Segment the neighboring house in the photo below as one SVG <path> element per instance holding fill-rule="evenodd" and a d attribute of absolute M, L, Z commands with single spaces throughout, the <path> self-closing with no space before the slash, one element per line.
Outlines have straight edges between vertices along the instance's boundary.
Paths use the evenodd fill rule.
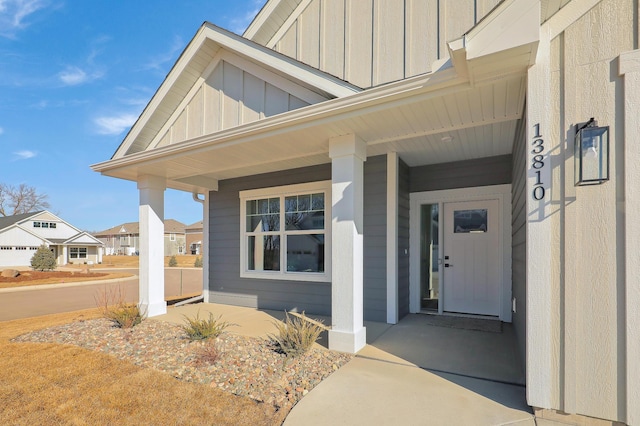
<path fill-rule="evenodd" d="M 0 267 L 13 266 L 30 266 L 31 259 L 38 248 L 42 245 L 46 245 L 54 254 L 59 265 L 102 263 L 103 244 L 88 233 L 80 230 L 48 211 L 29 213 L 4 217 L 0 217 Z"/>
<path fill-rule="evenodd" d="M 203 221 L 199 221 L 190 225 L 185 228 L 186 238 L 186 243 L 187 249 L 189 254 L 196 255 L 202 254 L 203 227 Z"/>
<path fill-rule="evenodd" d="M 94 236 L 105 244 L 105 255 L 138 255 L 140 251 L 140 231 L 138 222 L 132 222 L 119 225 L 106 230 L 94 233 Z M 187 254 L 185 227 L 184 223 L 171 219 L 164 220 L 163 244 L 165 256 Z"/>
<path fill-rule="evenodd" d="M 640 210 L 640 173 L 635 161 L 640 158 L 640 66 L 638 1 L 632 0 L 524 0 L 415 1 L 269 0 L 242 36 L 207 23 L 202 25 L 111 159 L 92 167 L 101 174 L 137 182 L 140 195 L 140 221 L 147 233 L 141 244 L 155 245 L 161 237 L 165 187 L 204 195 L 205 301 L 274 309 L 295 309 L 333 317 L 328 347 L 354 353 L 365 345 L 364 319 L 394 323 L 409 313 L 425 312 L 476 315 L 513 323 L 526 371 L 528 402 L 532 407 L 640 425 L 640 224 L 633 215 Z M 165 312 L 161 256 L 149 252 L 140 289 L 140 299 L 152 316 Z M 608 128 L 609 144 L 597 135 L 606 129 L 584 126 L 592 117 Z M 584 185 L 600 175 L 609 180 L 599 185 Z M 573 148 L 579 129 L 585 144 Z"/>

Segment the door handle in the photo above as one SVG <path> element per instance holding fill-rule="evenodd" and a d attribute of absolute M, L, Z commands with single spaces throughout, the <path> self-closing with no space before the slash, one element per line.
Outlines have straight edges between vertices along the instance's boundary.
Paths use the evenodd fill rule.
<path fill-rule="evenodd" d="M 453 267 L 453 265 L 448 263 L 445 263 L 444 265 L 446 268 Z"/>

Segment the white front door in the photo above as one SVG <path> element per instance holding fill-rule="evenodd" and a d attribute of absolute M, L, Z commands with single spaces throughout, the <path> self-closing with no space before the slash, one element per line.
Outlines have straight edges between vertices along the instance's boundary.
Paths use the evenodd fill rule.
<path fill-rule="evenodd" d="M 450 312 L 496 316 L 500 316 L 501 265 L 502 251 L 501 236 L 500 203 L 497 199 L 463 202 L 445 202 L 442 221 L 443 231 L 443 276 L 444 282 L 443 295 L 443 311 Z"/>

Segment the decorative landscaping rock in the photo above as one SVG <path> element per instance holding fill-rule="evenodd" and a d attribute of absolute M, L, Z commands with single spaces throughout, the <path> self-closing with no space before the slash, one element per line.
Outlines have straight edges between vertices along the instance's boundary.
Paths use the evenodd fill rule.
<path fill-rule="evenodd" d="M 4 269 L 0 275 L 0 276 L 4 277 L 13 278 L 17 277 L 21 274 L 20 273 L 18 270 L 12 269 Z"/>

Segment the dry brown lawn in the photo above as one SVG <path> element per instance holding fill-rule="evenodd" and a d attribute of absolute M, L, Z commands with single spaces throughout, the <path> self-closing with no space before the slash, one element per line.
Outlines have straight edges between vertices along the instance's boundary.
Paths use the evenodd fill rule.
<path fill-rule="evenodd" d="M 65 424 L 84 425 L 100 424 L 211 425 L 279 425 L 284 419 L 284 413 L 277 413 L 271 405 L 258 403 L 250 399 L 234 396 L 212 387 L 179 381 L 167 374 L 133 365 L 110 356 L 73 346 L 51 344 L 11 343 L 10 338 L 36 329 L 95 318 L 100 315 L 97 309 L 5 322 L 0 322 L 0 418 L 0 424 L 23 425 Z"/>
<path fill-rule="evenodd" d="M 56 284 L 76 282 L 101 280 L 123 278 L 132 276 L 131 274 L 121 273 L 108 273 L 102 272 L 98 273 L 92 272 L 87 273 L 70 271 L 21 271 L 19 276 L 14 278 L 6 277 L 0 277 L 0 288 L 8 288 L 49 284 Z"/>

